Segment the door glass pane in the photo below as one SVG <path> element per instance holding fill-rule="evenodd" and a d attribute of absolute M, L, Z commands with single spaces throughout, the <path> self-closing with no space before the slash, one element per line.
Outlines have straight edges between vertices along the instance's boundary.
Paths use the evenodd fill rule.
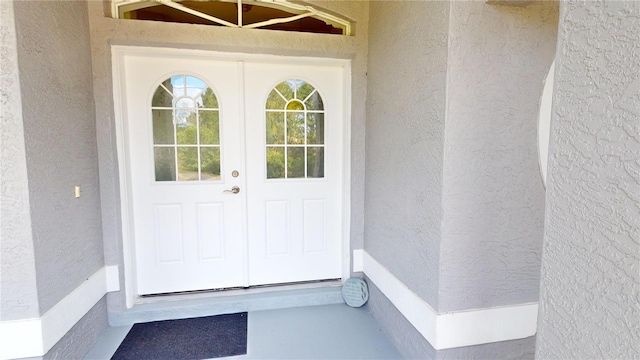
<path fill-rule="evenodd" d="M 197 144 L 197 126 L 198 114 L 196 110 L 175 109 L 176 129 L 177 144 Z"/>
<path fill-rule="evenodd" d="M 305 102 L 305 104 L 308 110 L 323 110 L 323 103 L 322 99 L 316 90 Z"/>
<path fill-rule="evenodd" d="M 284 151 L 284 147 L 267 147 L 267 178 L 271 179 L 276 178 L 285 178 L 285 173 L 284 158 L 285 160 Z"/>
<path fill-rule="evenodd" d="M 324 113 L 307 113 L 307 144 L 324 144 Z"/>
<path fill-rule="evenodd" d="M 266 144 L 284 144 L 284 112 L 266 112 Z"/>
<path fill-rule="evenodd" d="M 162 83 L 162 85 L 157 88 L 152 99 L 152 107 L 173 107 L 173 98 L 172 91 L 173 87 L 169 78 Z"/>
<path fill-rule="evenodd" d="M 220 144 L 219 123 L 219 112 L 216 110 L 199 110 L 200 122 L 200 145 L 216 145 Z"/>
<path fill-rule="evenodd" d="M 203 81 L 195 77 L 191 76 L 185 76 L 185 83 L 186 95 L 195 100 L 200 96 L 200 94 L 204 92 L 207 86 Z"/>
<path fill-rule="evenodd" d="M 276 109 L 280 110 L 284 109 L 284 108 L 286 104 L 286 100 L 274 89 L 270 93 L 267 99 L 266 105 L 266 109 Z"/>
<path fill-rule="evenodd" d="M 154 150 L 155 174 L 156 181 L 176 181 L 175 156 L 175 149 L 172 147 L 155 147 Z"/>
<path fill-rule="evenodd" d="M 201 96 L 197 100 L 198 103 L 200 107 L 215 109 L 217 109 L 219 106 L 217 98 L 211 88 L 206 88 L 203 92 Z"/>
<path fill-rule="evenodd" d="M 172 77 L 171 76 L 172 91 L 173 95 L 177 98 L 182 97 L 186 95 L 184 76 L 185 75 L 177 75 Z"/>
<path fill-rule="evenodd" d="M 320 147 L 307 147 L 307 178 L 324 178 L 324 148 Z"/>
<path fill-rule="evenodd" d="M 196 107 L 196 102 L 191 98 L 185 97 L 177 100 L 175 106 L 177 108 L 185 108 L 187 109 Z"/>
<path fill-rule="evenodd" d="M 188 181 L 199 180 L 198 169 L 198 156 L 197 147 L 178 147 L 178 181 Z"/>
<path fill-rule="evenodd" d="M 294 80 L 287 80 L 277 85 L 276 88 L 282 95 L 287 100 L 292 100 L 294 97 Z"/>
<path fill-rule="evenodd" d="M 304 147 L 287 147 L 287 178 L 305 178 L 305 159 L 304 155 L 305 149 Z"/>
<path fill-rule="evenodd" d="M 305 117 L 303 112 L 296 112 L 294 113 L 287 113 L 287 144 L 305 144 Z"/>
<path fill-rule="evenodd" d="M 290 102 L 289 102 L 286 109 L 289 110 L 305 110 L 304 105 L 299 101 L 295 100 Z"/>
<path fill-rule="evenodd" d="M 200 147 L 201 171 L 201 180 L 203 181 L 220 180 L 220 147 Z"/>
<path fill-rule="evenodd" d="M 303 101 L 315 90 L 314 87 L 304 81 L 298 80 L 296 82 L 296 99 Z"/>
<path fill-rule="evenodd" d="M 265 126 L 267 169 L 267 178 L 319 178 L 324 177 L 324 117 L 323 102 L 317 90 L 307 82 L 297 79 L 291 79 L 282 82 L 274 87 L 268 97 L 265 105 L 266 117 Z M 275 144 L 284 144 L 284 147 L 274 147 Z"/>
<path fill-rule="evenodd" d="M 174 135 L 173 114 L 173 110 L 152 110 L 153 134 L 154 144 L 174 144 Z"/>

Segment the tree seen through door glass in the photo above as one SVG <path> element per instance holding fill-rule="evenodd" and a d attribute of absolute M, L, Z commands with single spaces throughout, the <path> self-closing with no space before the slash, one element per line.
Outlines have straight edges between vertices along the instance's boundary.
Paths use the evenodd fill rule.
<path fill-rule="evenodd" d="M 266 151 L 267 161 L 267 178 L 270 179 L 285 178 L 285 168 L 284 164 L 285 160 L 285 156 L 284 147 L 267 147 Z"/>
<path fill-rule="evenodd" d="M 304 112 L 287 112 L 287 125 L 286 129 L 287 135 L 287 144 L 305 144 L 305 116 Z"/>
<path fill-rule="evenodd" d="M 267 111 L 266 116 L 266 142 L 268 145 L 275 144 L 284 144 L 284 112 L 271 112 Z"/>
<path fill-rule="evenodd" d="M 287 178 L 305 178 L 305 160 L 304 156 L 305 148 L 303 147 L 288 147 L 287 152 Z"/>
<path fill-rule="evenodd" d="M 290 79 L 277 84 L 268 95 L 265 106 L 266 116 L 265 126 L 267 179 L 301 178 L 324 178 L 324 128 L 325 124 L 324 113 L 324 105 L 321 97 L 316 88 L 303 80 L 295 79 Z"/>
<path fill-rule="evenodd" d="M 155 170 L 155 181 L 210 181 L 220 180 L 221 157 L 220 138 L 219 103 L 214 91 L 202 80 L 196 77 L 188 75 L 177 75 L 164 80 L 156 89 L 152 98 L 151 105 Z"/>

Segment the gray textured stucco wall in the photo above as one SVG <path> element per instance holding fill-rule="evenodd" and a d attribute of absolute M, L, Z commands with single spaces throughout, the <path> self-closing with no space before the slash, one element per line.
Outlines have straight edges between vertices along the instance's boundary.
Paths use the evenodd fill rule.
<path fill-rule="evenodd" d="M 488 4 L 478 1 L 452 1 L 450 14 L 446 122 L 444 148 L 442 240 L 440 246 L 440 286 L 439 311 L 443 312 L 533 302 L 538 300 L 544 209 L 544 190 L 537 161 L 537 123 L 539 103 L 545 77 L 555 54 L 558 8 L 557 2 L 537 2 L 521 7 Z"/>
<path fill-rule="evenodd" d="M 369 292 L 369 300 L 365 307 L 380 324 L 385 334 L 394 344 L 404 359 L 437 359 L 437 351 L 431 345 L 382 293 L 369 278 L 365 278 L 368 284 Z"/>
<path fill-rule="evenodd" d="M 356 36 L 344 36 L 247 29 L 237 29 L 215 26 L 112 19 L 105 16 L 105 8 L 101 2 L 90 1 L 88 5 L 90 22 L 100 171 L 100 190 L 102 201 L 103 236 L 105 243 L 105 260 L 107 264 L 123 266 L 119 185 L 112 83 L 111 44 L 199 49 L 207 50 L 299 56 L 346 58 L 352 59 L 351 149 L 351 245 L 354 250 L 362 247 L 364 216 L 364 148 L 368 19 L 368 1 L 309 1 L 315 5 L 356 21 Z M 122 311 L 125 307 L 124 292 L 108 294 L 109 311 Z M 124 289 L 123 271 L 121 271 L 121 288 Z"/>
<path fill-rule="evenodd" d="M 86 1 L 19 1 L 14 3 L 24 126 L 24 134 L 37 284 L 40 313 L 44 313 L 83 282 L 103 265 L 103 246 L 101 236 L 100 197 L 99 199 L 96 138 L 89 33 Z M 74 198 L 74 184 L 82 187 L 81 198 Z"/>
<path fill-rule="evenodd" d="M 95 343 L 108 326 L 106 297 L 103 297 L 89 312 L 75 324 L 73 328 L 42 358 L 46 360 L 57 360 L 82 359 L 93 347 Z"/>
<path fill-rule="evenodd" d="M 555 85 L 551 132 L 540 305 L 536 356 L 540 359 L 640 359 L 640 208 L 640 33 L 640 1 L 611 1 L 601 2 L 582 1 L 561 3 L 559 42 L 556 58 Z"/>
<path fill-rule="evenodd" d="M 484 344 L 457 348 L 447 349 L 438 351 L 437 359 L 440 360 L 527 360 L 533 360 L 535 355 L 534 353 L 536 337 L 532 336 L 527 338 L 507 341 Z"/>
<path fill-rule="evenodd" d="M 443 142 L 447 58 L 448 2 L 375 1 L 370 4 L 370 16 L 366 151 L 365 250 L 435 309 L 438 305 L 439 249 L 440 237 Z"/>
<path fill-rule="evenodd" d="M 12 1 L 0 1 L 0 96 L 1 125 L 0 130 L 0 261 L 0 321 L 39 317 L 39 310 L 36 281 L 36 273 L 31 224 L 22 111 L 13 5 Z"/>
<path fill-rule="evenodd" d="M 553 2 L 538 2 L 519 7 L 487 4 L 483 1 L 426 2 L 377 2 L 370 3 L 370 18 L 366 154 L 365 249 L 400 280 L 439 312 L 473 309 L 538 301 L 539 271 L 543 229 L 544 193 L 537 160 L 537 114 L 544 78 L 554 57 L 557 32 L 558 4 Z M 439 351 L 435 351 L 407 321 L 395 319 L 401 315 L 374 286 L 369 308 L 404 355 L 410 358 L 494 358 L 524 359 L 533 357 L 534 338 Z"/>

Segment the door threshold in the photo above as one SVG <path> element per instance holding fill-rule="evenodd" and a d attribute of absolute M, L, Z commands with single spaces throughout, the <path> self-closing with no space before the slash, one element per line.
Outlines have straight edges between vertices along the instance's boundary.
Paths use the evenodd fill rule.
<path fill-rule="evenodd" d="M 344 304 L 341 292 L 342 280 L 330 280 L 324 281 L 256 287 L 255 288 L 222 290 L 206 292 L 169 294 L 160 296 L 138 297 L 136 305 L 121 312 L 109 312 L 109 323 L 113 326 L 131 325 L 135 323 L 197 317 L 244 312 L 269 310 L 307 306 L 312 306 L 334 304 Z"/>
<path fill-rule="evenodd" d="M 201 299 L 224 297 L 232 296 L 256 294 L 271 292 L 275 292 L 310 289 L 325 287 L 333 287 L 342 286 L 342 279 L 327 279 L 325 280 L 306 281 L 300 282 L 272 284 L 258 285 L 243 287 L 198 290 L 179 292 L 139 295 L 135 304 L 148 304 L 169 301 L 179 301 Z"/>

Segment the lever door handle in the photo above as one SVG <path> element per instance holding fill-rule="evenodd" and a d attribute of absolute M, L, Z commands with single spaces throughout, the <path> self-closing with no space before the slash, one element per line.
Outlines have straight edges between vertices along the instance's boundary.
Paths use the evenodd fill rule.
<path fill-rule="evenodd" d="M 240 192 L 240 188 L 238 186 L 234 186 L 229 190 L 224 190 L 223 193 L 229 193 L 238 194 Z"/>

